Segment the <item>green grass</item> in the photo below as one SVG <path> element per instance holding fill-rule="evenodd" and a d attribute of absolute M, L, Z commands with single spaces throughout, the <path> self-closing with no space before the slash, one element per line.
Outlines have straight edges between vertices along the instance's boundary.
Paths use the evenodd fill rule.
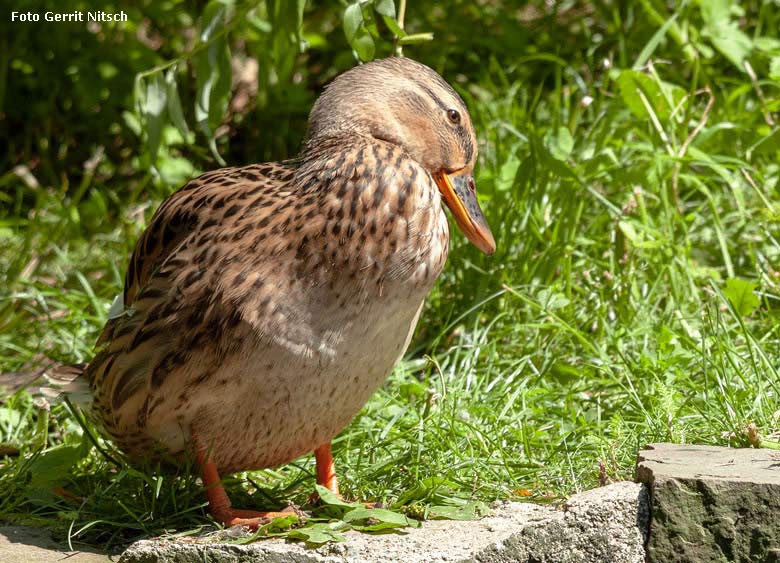
<path fill-rule="evenodd" d="M 477 186 L 499 247 L 494 257 L 483 257 L 457 233 L 445 273 L 431 296 L 407 358 L 333 446 L 347 497 L 413 504 L 439 504 L 457 498 L 553 500 L 614 479 L 631 479 L 637 450 L 650 441 L 776 447 L 780 431 L 778 306 L 780 275 L 780 129 L 780 44 L 776 37 L 779 19 L 768 3 L 752 2 L 746 15 L 714 16 L 684 2 L 673 20 L 661 3 L 646 0 L 627 10 L 595 1 L 590 26 L 544 20 L 537 43 L 513 58 L 497 52 L 457 83 L 467 101 L 481 142 Z M 173 188 L 134 177 L 127 191 L 103 189 L 116 184 L 120 171 L 100 166 L 76 188 L 60 181 L 32 187 L 10 172 L 0 177 L 0 371 L 31 369 L 47 357 L 69 362 L 86 360 L 122 278 L 132 246 L 161 197 Z M 94 448 L 64 405 L 54 406 L 48 420 L 26 394 L 4 398 L 0 411 L 0 443 L 18 448 L 19 454 L 0 459 L 0 519 L 51 527 L 76 542 L 117 545 L 144 535 L 193 530 L 206 522 L 200 489 L 185 467 L 178 476 L 139 471 L 111 461 Z M 230 478 L 228 487 L 236 506 L 275 508 L 290 501 L 302 504 L 313 489 L 313 461 L 309 456 L 287 466 Z M 734 42 L 738 29 L 753 43 L 748 73 L 733 45 L 714 39 L 716 27 Z M 53 485 L 63 486 L 82 501 L 72 504 L 50 493 Z"/>

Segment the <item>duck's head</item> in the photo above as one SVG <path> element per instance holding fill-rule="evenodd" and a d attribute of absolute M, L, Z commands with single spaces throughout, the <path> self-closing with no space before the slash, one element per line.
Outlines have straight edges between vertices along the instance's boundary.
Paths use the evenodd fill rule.
<path fill-rule="evenodd" d="M 337 77 L 317 100 L 310 115 L 307 146 L 315 146 L 323 138 L 351 134 L 367 135 L 401 147 L 429 173 L 435 181 L 458 226 L 471 242 L 488 255 L 495 251 L 494 238 L 477 201 L 473 172 L 477 154 L 477 141 L 468 111 L 462 99 L 445 80 L 429 67 L 406 58 L 388 58 L 358 66 Z"/>

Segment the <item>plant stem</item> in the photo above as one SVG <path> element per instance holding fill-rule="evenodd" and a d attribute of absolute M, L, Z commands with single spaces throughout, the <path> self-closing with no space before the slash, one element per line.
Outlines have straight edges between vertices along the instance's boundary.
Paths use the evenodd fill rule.
<path fill-rule="evenodd" d="M 399 0 L 399 3 L 397 15 L 397 22 L 399 26 L 403 31 L 404 28 L 404 23 L 406 7 L 406 0 Z M 403 56 L 403 47 L 400 40 L 400 37 L 396 36 L 394 41 L 395 45 L 395 56 L 399 57 Z"/>

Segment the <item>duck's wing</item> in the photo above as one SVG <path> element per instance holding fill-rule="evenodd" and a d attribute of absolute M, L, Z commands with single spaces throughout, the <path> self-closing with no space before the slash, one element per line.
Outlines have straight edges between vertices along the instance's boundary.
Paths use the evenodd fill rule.
<path fill-rule="evenodd" d="M 198 241 L 195 235 L 203 233 L 211 229 L 224 214 L 219 213 L 242 203 L 247 198 L 253 196 L 267 201 L 277 184 L 289 181 L 294 171 L 291 167 L 282 163 L 265 163 L 243 167 L 224 168 L 206 173 L 192 180 L 165 200 L 154 214 L 149 225 L 137 242 L 128 264 L 122 293 L 116 296 L 108 314 L 108 321 L 97 342 L 98 347 L 110 341 L 116 325 L 116 319 L 123 317 L 126 311 L 131 308 L 140 291 L 147 286 L 154 275 L 160 275 L 162 265 L 181 265 L 176 256 L 183 246 Z"/>
<path fill-rule="evenodd" d="M 154 272 L 173 256 L 185 241 L 191 241 L 196 233 L 204 233 L 214 226 L 225 223 L 242 208 L 256 201 L 260 203 L 270 200 L 278 184 L 289 181 L 294 171 L 291 167 L 281 163 L 266 163 L 244 167 L 226 168 L 206 173 L 190 182 L 166 199 L 153 216 L 150 224 L 136 244 L 125 278 L 124 303 L 131 304 L 141 288 L 146 286 Z"/>
<path fill-rule="evenodd" d="M 238 322 L 238 311 L 223 281 L 236 270 L 240 271 L 239 256 L 241 237 L 249 234 L 254 224 L 246 221 L 271 213 L 294 172 L 290 165 L 266 163 L 240 168 L 229 168 L 211 172 L 193 180 L 163 202 L 136 245 L 126 274 L 124 292 L 114 303 L 107 323 L 98 341 L 98 351 L 85 373 L 96 401 L 99 417 L 110 420 L 129 399 L 144 400 L 141 390 L 159 386 L 169 372 L 184 362 L 190 353 L 204 346 L 219 346 L 218 337 L 226 323 Z"/>

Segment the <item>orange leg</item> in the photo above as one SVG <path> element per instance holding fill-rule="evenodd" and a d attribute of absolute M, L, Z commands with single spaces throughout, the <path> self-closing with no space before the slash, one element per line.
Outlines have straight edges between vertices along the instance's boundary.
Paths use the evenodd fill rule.
<path fill-rule="evenodd" d="M 335 465 L 331 450 L 331 444 L 327 443 L 319 447 L 314 450 L 317 474 L 317 483 L 325 487 L 338 496 L 339 492 Z"/>
<path fill-rule="evenodd" d="M 335 465 L 331 450 L 331 444 L 327 443 L 319 447 L 314 450 L 317 474 L 317 483 L 325 487 L 340 498 L 342 498 L 339 491 Z M 382 503 L 364 502 L 363 504 L 368 508 L 383 508 Z M 314 497 L 310 497 L 310 501 L 317 498 L 315 493 Z"/>
<path fill-rule="evenodd" d="M 202 450 L 198 450 L 197 460 L 201 470 L 201 475 L 209 505 L 209 509 L 213 517 L 222 524 L 227 527 L 238 525 L 247 526 L 253 530 L 269 522 L 274 518 L 279 517 L 289 516 L 291 512 L 267 512 L 233 509 L 229 498 L 223 486 L 216 466 Z"/>

